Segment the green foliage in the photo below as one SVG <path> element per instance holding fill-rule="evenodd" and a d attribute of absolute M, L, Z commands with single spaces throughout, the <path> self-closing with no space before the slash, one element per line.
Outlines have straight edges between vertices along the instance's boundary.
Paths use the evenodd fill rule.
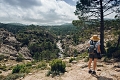
<path fill-rule="evenodd" d="M 4 71 L 8 70 L 7 69 L 7 66 L 5 65 L 1 65 L 0 63 L 0 69 Z"/>
<path fill-rule="evenodd" d="M 24 68 L 24 65 L 18 65 L 18 64 L 13 68 L 12 73 L 19 73 L 22 68 Z"/>
<path fill-rule="evenodd" d="M 67 70 L 65 70 L 66 66 L 65 62 L 63 62 L 63 61 L 59 59 L 56 59 L 52 61 L 51 64 L 50 63 L 52 73 L 58 75 L 59 73 L 63 73 Z"/>
<path fill-rule="evenodd" d="M 28 68 L 26 67 L 27 66 L 22 64 L 22 65 L 17 64 L 13 69 L 12 71 L 12 75 L 14 73 L 29 73 L 30 72 Z"/>
<path fill-rule="evenodd" d="M 15 74 L 10 74 L 5 77 L 1 77 L 3 78 L 0 80 L 15 80 L 22 77 L 25 77 L 25 74 L 21 73 L 17 73 Z"/>
<path fill-rule="evenodd" d="M 70 63 L 74 60 L 76 59 L 74 58 L 70 58 L 69 60 L 69 64 Z"/>
<path fill-rule="evenodd" d="M 114 58 L 119 58 L 120 60 L 120 50 L 118 50 L 114 52 L 113 55 Z"/>
<path fill-rule="evenodd" d="M 107 51 L 106 55 L 108 58 L 112 57 L 112 52 L 113 54 L 116 50 L 116 47 L 112 47 L 112 46 L 108 48 Z"/>
<path fill-rule="evenodd" d="M 76 49 L 75 49 L 73 53 L 74 53 L 74 57 L 78 56 L 78 53 Z"/>
<path fill-rule="evenodd" d="M 58 36 L 62 36 L 61 37 L 68 35 L 74 34 L 74 32 L 78 31 L 75 26 L 70 23 L 71 24 L 65 24 L 58 26 L 51 26 L 53 27 L 49 26 L 45 27 L 44 25 L 44 27 L 52 33 Z"/>
<path fill-rule="evenodd" d="M 18 23 L 14 24 L 10 23 L 12 24 L 8 23 L 9 24 L 0 23 L 0 28 L 3 28 L 9 31 L 10 32 L 14 33 L 14 34 L 21 30 L 24 30 L 27 26 L 20 24 L 16 24 Z"/>
<path fill-rule="evenodd" d="M 32 65 L 31 61 L 30 63 L 29 61 L 26 65 L 26 67 L 31 67 Z"/>
<path fill-rule="evenodd" d="M 110 47 L 112 45 L 111 41 L 109 41 L 106 43 L 106 47 Z"/>
<path fill-rule="evenodd" d="M 82 53 L 79 55 L 81 58 L 86 58 L 88 55 L 88 53 L 86 52 Z"/>
<path fill-rule="evenodd" d="M 21 62 L 22 62 L 23 59 L 24 61 L 24 57 L 19 53 L 18 52 L 19 55 L 16 60 L 16 61 Z"/>
<path fill-rule="evenodd" d="M 0 61 L 3 60 L 5 59 L 3 58 L 7 58 L 3 55 L 0 55 Z"/>
<path fill-rule="evenodd" d="M 55 41 L 56 37 L 55 36 L 51 34 L 43 28 L 38 26 L 30 25 L 26 30 L 22 31 L 19 32 L 19 34 L 18 32 L 16 36 L 17 40 L 21 42 L 22 44 L 23 42 L 22 46 L 23 46 L 27 45 L 33 58 L 38 61 L 46 59 L 47 60 L 54 59 L 52 58 L 57 58 L 57 54 L 59 50 L 56 45 Z"/>
<path fill-rule="evenodd" d="M 43 70 L 47 68 L 47 63 L 43 61 L 41 62 L 37 65 L 37 68 L 39 68 Z"/>
<path fill-rule="evenodd" d="M 76 44 L 78 44 L 79 40 L 79 36 L 77 35 L 73 35 L 73 42 Z"/>

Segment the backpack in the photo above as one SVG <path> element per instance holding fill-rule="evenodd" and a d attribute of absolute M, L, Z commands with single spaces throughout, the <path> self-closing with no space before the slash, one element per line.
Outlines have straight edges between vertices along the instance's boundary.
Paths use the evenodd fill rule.
<path fill-rule="evenodd" d="M 95 46 L 97 42 L 92 40 L 90 42 L 90 46 L 88 48 L 88 53 L 93 54 L 95 53 L 96 47 Z"/>

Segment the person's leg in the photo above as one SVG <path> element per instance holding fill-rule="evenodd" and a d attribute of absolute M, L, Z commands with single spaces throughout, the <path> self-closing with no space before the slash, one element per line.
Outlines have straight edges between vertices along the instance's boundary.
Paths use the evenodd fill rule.
<path fill-rule="evenodd" d="M 94 60 L 93 67 L 94 72 L 95 71 L 97 64 L 97 58 L 95 58 Z"/>
<path fill-rule="evenodd" d="M 93 54 L 89 54 L 89 58 L 88 65 L 89 70 L 88 73 L 91 73 L 92 72 L 91 68 L 91 64 L 93 60 Z"/>
<path fill-rule="evenodd" d="M 97 66 L 97 58 L 94 58 L 93 66 L 93 70 L 92 74 L 96 74 L 95 70 Z"/>
<path fill-rule="evenodd" d="M 88 67 L 90 71 L 91 68 L 92 58 L 89 58 Z"/>

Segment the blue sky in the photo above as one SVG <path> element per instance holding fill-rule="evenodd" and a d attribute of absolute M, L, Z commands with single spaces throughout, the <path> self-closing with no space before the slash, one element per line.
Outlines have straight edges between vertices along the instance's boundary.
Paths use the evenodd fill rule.
<path fill-rule="evenodd" d="M 54 25 L 59 24 L 70 23 L 73 21 L 71 20 L 76 20 L 77 18 L 78 17 L 74 15 L 75 8 L 76 2 L 78 0 L 0 0 L 0 22 L 5 23 L 18 23 L 29 24 L 46 25 Z"/>

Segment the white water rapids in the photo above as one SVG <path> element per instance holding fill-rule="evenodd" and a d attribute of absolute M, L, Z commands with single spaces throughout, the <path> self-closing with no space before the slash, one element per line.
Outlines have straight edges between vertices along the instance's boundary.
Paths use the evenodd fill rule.
<path fill-rule="evenodd" d="M 60 51 L 58 54 L 59 54 L 59 58 L 63 58 L 64 57 L 62 53 L 64 52 L 62 48 L 62 44 L 60 43 L 60 39 L 56 44 Z"/>

